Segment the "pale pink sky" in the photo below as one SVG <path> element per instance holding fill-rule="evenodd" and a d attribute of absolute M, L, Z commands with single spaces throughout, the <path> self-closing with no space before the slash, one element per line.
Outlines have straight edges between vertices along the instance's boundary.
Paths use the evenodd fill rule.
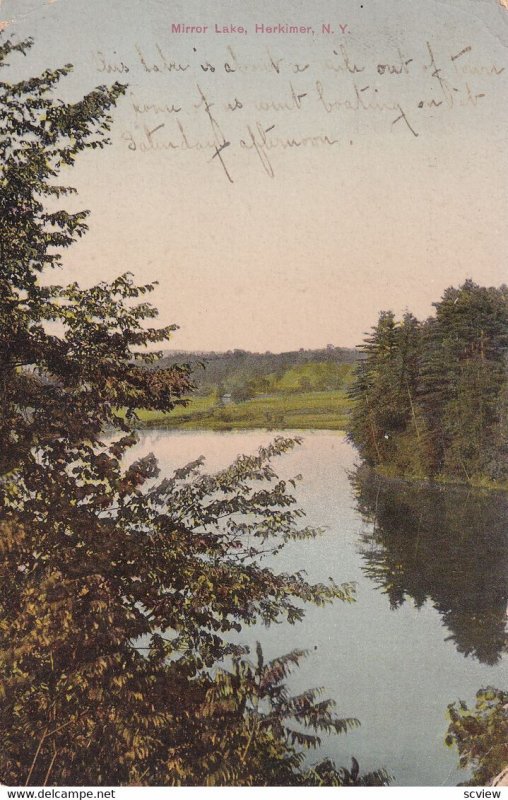
<path fill-rule="evenodd" d="M 66 269 L 58 278 L 90 283 L 131 269 L 140 282 L 157 278 L 160 285 L 154 297 L 163 321 L 181 325 L 171 344 L 178 349 L 225 349 L 239 347 L 262 351 L 358 343 L 381 309 L 410 310 L 425 317 L 446 286 L 471 278 L 491 286 L 507 280 L 507 73 L 508 13 L 494 0 L 332 2 L 321 0 L 311 7 L 301 3 L 229 2 L 110 2 L 65 0 L 49 3 L 5 0 L 0 6 L 0 19 L 18 19 L 9 26 L 18 36 L 33 35 L 37 44 L 23 66 L 28 72 L 71 61 L 77 66 L 66 91 L 77 94 L 116 77 L 129 81 L 130 91 L 116 112 L 110 150 L 87 153 L 68 180 L 79 188 L 79 206 L 92 209 L 89 235 L 66 255 Z M 211 138 L 210 120 L 198 105 L 198 84 L 214 105 L 214 115 L 231 144 L 223 153 L 233 184 L 211 152 L 164 150 L 141 153 L 128 150 L 129 136 L 143 142 L 143 124 L 152 129 L 164 123 L 153 139 L 159 144 L 178 138 L 177 118 L 195 140 Z M 269 177 L 256 153 L 238 144 L 255 125 L 274 126 L 272 138 L 336 135 L 337 145 L 270 150 L 275 177 Z M 393 110 L 372 112 L 344 107 L 327 114 L 318 98 L 318 80 L 334 100 L 354 99 L 354 84 L 370 96 L 401 104 L 418 136 L 414 135 Z M 243 36 L 184 36 L 170 33 L 173 21 L 189 24 L 242 23 L 250 32 Z M 268 53 L 281 60 L 281 74 L 251 71 L 225 76 L 221 70 L 230 46 L 244 65 L 267 63 Z M 147 75 L 138 51 L 153 64 L 158 57 L 156 43 L 168 59 L 192 65 L 184 74 Z M 310 25 L 315 36 L 275 35 L 268 39 L 253 34 L 255 23 Z M 181 105 L 181 114 L 133 114 L 133 102 Z M 263 101 L 291 103 L 290 85 L 303 94 L 302 107 L 294 111 L 262 110 Z M 378 63 L 399 64 L 401 51 L 411 62 L 409 74 L 387 76 L 375 68 Z M 129 75 L 105 75 L 103 58 L 129 66 Z M 446 82 L 444 93 L 431 69 L 428 41 Z M 356 75 L 345 69 L 342 49 L 366 70 Z M 245 108 L 228 113 L 223 106 L 235 97 L 242 97 Z M 330 21 L 338 30 L 333 36 L 321 35 L 321 25 Z M 219 66 L 214 74 L 201 70 L 207 60 Z M 485 96 L 468 104 L 467 90 Z M 301 74 L 294 73 L 294 63 L 311 65 Z M 472 49 L 453 62 L 452 57 L 467 47 Z M 456 92 L 448 109 L 446 92 Z M 431 97 L 444 102 L 429 108 Z"/>

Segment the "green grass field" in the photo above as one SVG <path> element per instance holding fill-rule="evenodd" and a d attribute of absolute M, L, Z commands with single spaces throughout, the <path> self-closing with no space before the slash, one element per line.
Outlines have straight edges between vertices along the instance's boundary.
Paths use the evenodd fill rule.
<path fill-rule="evenodd" d="M 176 429 L 203 429 L 220 430 L 264 428 L 269 429 L 320 429 L 343 430 L 347 428 L 348 413 L 350 402 L 343 390 L 331 390 L 327 391 L 314 391 L 258 397 L 238 403 L 220 404 L 214 394 L 203 397 L 193 397 L 186 407 L 180 406 L 169 413 L 139 411 L 140 424 L 144 427 L 162 427 Z"/>

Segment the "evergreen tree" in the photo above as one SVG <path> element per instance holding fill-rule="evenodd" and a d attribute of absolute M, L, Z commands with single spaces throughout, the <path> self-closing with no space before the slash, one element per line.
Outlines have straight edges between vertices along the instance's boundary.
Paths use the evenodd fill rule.
<path fill-rule="evenodd" d="M 508 412 L 507 395 L 508 291 L 506 287 L 486 288 L 467 280 L 462 287 L 446 289 L 441 301 L 435 304 L 436 314 L 422 325 L 409 313 L 399 325 L 390 311 L 382 313 L 372 335 L 362 346 L 366 358 L 357 365 L 356 382 L 350 391 L 354 403 L 349 437 L 369 465 L 381 465 L 398 473 L 416 476 L 440 476 L 468 482 L 505 480 L 508 475 Z"/>
<path fill-rule="evenodd" d="M 372 330 L 371 336 L 366 339 L 359 349 L 365 354 L 365 358 L 358 363 L 356 375 L 357 379 L 350 392 L 355 405 L 351 416 L 350 437 L 369 464 L 380 464 L 385 457 L 387 428 L 396 425 L 398 420 L 393 414 L 391 377 L 397 349 L 397 327 L 393 312 L 381 312 L 377 325 Z"/>
<path fill-rule="evenodd" d="M 504 286 L 499 289 L 481 287 L 469 280 L 457 289 L 451 288 L 446 290 L 441 301 L 435 304 L 436 314 L 426 324 L 424 337 L 425 341 L 420 390 L 422 408 L 432 440 L 430 469 L 435 473 L 442 473 L 468 481 L 475 477 L 485 476 L 493 479 L 505 477 L 508 473 L 506 415 L 506 356 L 508 344 L 508 292 Z"/>
<path fill-rule="evenodd" d="M 396 460 L 402 434 L 411 426 L 417 439 L 420 434 L 417 416 L 416 401 L 419 348 L 419 328 L 417 320 L 410 314 L 406 314 L 402 323 L 398 325 L 392 312 L 382 312 L 372 334 L 360 347 L 366 357 L 358 363 L 355 382 L 349 394 L 354 402 L 349 436 L 369 464 L 379 464 Z"/>

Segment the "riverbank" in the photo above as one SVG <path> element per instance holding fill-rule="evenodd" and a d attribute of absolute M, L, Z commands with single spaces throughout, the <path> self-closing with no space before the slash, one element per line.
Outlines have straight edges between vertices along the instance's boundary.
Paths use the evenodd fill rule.
<path fill-rule="evenodd" d="M 317 430 L 346 430 L 348 423 L 348 418 L 351 402 L 343 390 L 329 390 L 259 396 L 245 401 L 223 403 L 214 394 L 193 397 L 186 406 L 178 406 L 169 413 L 142 411 L 138 413 L 141 428 L 154 428 L 226 431 L 238 429 Z"/>
<path fill-rule="evenodd" d="M 158 428 L 170 430 L 219 431 L 246 430 L 314 430 L 347 431 L 351 402 L 344 390 L 326 390 L 260 396 L 240 402 L 224 402 L 217 398 L 217 393 L 192 397 L 186 406 L 178 406 L 171 412 L 138 411 L 140 429 Z M 394 465 L 386 464 L 374 468 L 375 473 L 384 479 L 424 486 L 468 488 L 477 491 L 508 492 L 508 482 L 493 481 L 485 477 L 472 477 L 468 480 L 461 480 L 447 476 L 435 476 L 431 478 L 421 475 L 399 474 Z"/>
<path fill-rule="evenodd" d="M 370 470 L 384 481 L 402 485 L 407 484 L 411 486 L 431 487 L 440 489 L 461 490 L 467 489 L 469 490 L 491 492 L 499 492 L 504 493 L 508 492 L 508 481 L 493 481 L 484 476 L 478 477 L 472 477 L 467 480 L 460 480 L 451 476 L 437 475 L 431 478 L 419 475 L 410 475 L 398 473 L 392 465 L 379 465 L 375 467 L 369 467 L 365 465 L 365 470 Z"/>

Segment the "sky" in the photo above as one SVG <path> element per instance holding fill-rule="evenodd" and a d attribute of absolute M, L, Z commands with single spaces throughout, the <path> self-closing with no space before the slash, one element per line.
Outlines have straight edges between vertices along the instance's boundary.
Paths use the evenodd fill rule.
<path fill-rule="evenodd" d="M 32 75 L 45 68 L 73 62 L 75 72 L 59 86 L 64 99 L 77 99 L 96 85 L 119 80 L 129 85 L 115 112 L 109 149 L 86 153 L 64 179 L 79 189 L 75 207 L 91 209 L 89 234 L 65 254 L 65 267 L 51 281 L 77 280 L 85 286 L 130 270 L 139 282 L 159 281 L 153 300 L 160 310 L 160 322 L 180 325 L 170 344 L 174 349 L 278 351 L 301 348 L 357 345 L 383 308 L 427 317 L 445 288 L 471 278 L 484 285 L 507 283 L 508 155 L 507 140 L 508 10 L 496 0 L 318 0 L 314 3 L 222 0 L 218 2 L 155 0 L 0 0 L 0 28 L 17 39 L 32 35 L 36 42 L 26 59 L 14 59 L 2 78 Z"/>

